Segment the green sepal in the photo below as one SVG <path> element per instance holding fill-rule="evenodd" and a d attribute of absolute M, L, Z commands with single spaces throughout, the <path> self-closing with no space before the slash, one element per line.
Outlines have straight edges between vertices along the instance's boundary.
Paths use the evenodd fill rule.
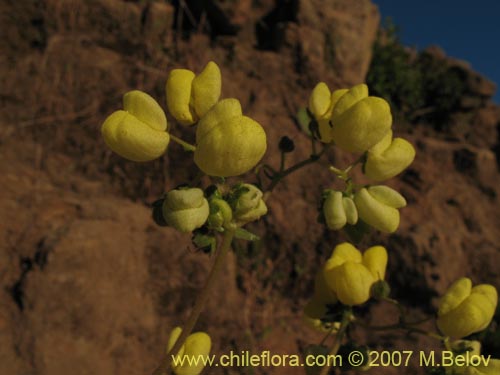
<path fill-rule="evenodd" d="M 236 239 L 241 239 L 249 241 L 256 241 L 260 240 L 260 237 L 255 234 L 250 232 L 243 228 L 237 228 L 234 235 Z"/>
<path fill-rule="evenodd" d="M 312 133 L 310 132 L 309 125 L 313 117 L 310 114 L 307 108 L 304 107 L 299 109 L 296 115 L 295 119 L 300 129 L 304 132 L 309 136 L 311 137 Z"/>
<path fill-rule="evenodd" d="M 215 237 L 214 236 L 203 233 L 195 231 L 192 238 L 192 242 L 196 248 L 206 253 L 208 253 L 213 254 L 215 251 L 217 242 Z"/>
<path fill-rule="evenodd" d="M 343 228 L 345 232 L 348 236 L 351 241 L 355 244 L 359 244 L 365 235 L 370 233 L 371 231 L 371 227 L 359 218 L 357 222 L 355 225 L 346 224 L 344 228 Z"/>

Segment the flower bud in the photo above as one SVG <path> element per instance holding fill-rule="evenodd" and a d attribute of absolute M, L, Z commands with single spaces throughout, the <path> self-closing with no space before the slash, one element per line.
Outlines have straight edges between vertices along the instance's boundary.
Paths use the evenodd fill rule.
<path fill-rule="evenodd" d="M 392 139 L 392 131 L 389 131 L 385 137 L 368 151 L 366 161 L 363 169 L 366 176 L 375 181 L 380 181 L 389 179 L 399 174 L 411 164 L 415 157 L 415 150 L 411 143 L 401 138 Z"/>
<path fill-rule="evenodd" d="M 209 62 L 201 73 L 197 77 L 192 71 L 185 69 L 175 69 L 171 71 L 168 77 L 166 85 L 167 105 L 169 111 L 178 122 L 184 125 L 191 125 L 195 123 L 209 111 L 218 102 L 221 92 L 221 75 L 219 67 L 213 62 Z"/>
<path fill-rule="evenodd" d="M 489 325 L 494 315 L 498 300 L 497 290 L 491 285 L 483 284 L 472 287 L 472 283 L 470 279 L 466 278 L 461 278 L 452 284 L 439 303 L 437 325 L 441 332 L 447 336 L 455 338 L 461 338 L 483 330 Z"/>
<path fill-rule="evenodd" d="M 380 141 L 387 133 L 391 129 L 392 117 L 388 103 L 383 98 L 368 96 L 368 87 L 364 84 L 360 84 L 352 88 L 341 96 L 334 106 L 331 118 L 332 128 L 332 136 L 335 144 L 345 151 L 354 152 L 364 152 Z"/>
<path fill-rule="evenodd" d="M 121 156 L 127 159 L 140 162 L 153 160 L 164 154 L 170 141 L 170 136 L 166 131 L 167 125 L 167 121 L 164 113 L 160 106 L 152 97 L 145 93 L 137 90 L 134 90 L 124 95 L 123 100 L 124 110 L 119 110 L 111 114 L 104 122 L 101 128 L 101 132 L 104 139 L 109 148 Z"/>
<path fill-rule="evenodd" d="M 348 197 L 343 197 L 342 200 L 343 207 L 346 215 L 346 219 L 347 223 L 351 225 L 355 225 L 357 223 L 358 219 L 358 214 L 356 206 L 352 198 Z"/>
<path fill-rule="evenodd" d="M 211 340 L 208 334 L 201 332 L 196 332 L 188 336 L 178 353 L 174 354 L 176 360 L 172 361 L 172 370 L 177 375 L 197 375 L 202 372 L 211 349 Z M 181 327 L 176 327 L 171 333 L 169 339 L 167 349 L 167 354 L 173 348 L 182 331 Z"/>
<path fill-rule="evenodd" d="M 341 302 L 346 305 L 358 305 L 367 301 L 370 297 L 371 288 L 376 281 L 384 279 L 387 262 L 387 252 L 383 246 L 374 246 L 367 250 L 364 255 L 352 245 L 348 243 L 342 243 L 335 248 L 331 256 L 324 267 L 324 272 L 326 285 L 334 291 Z"/>
<path fill-rule="evenodd" d="M 244 224 L 258 219 L 267 213 L 267 207 L 263 199 L 263 192 L 253 185 L 249 184 L 242 184 L 238 186 L 233 194 L 235 198 L 232 203 L 234 219 L 240 224 Z"/>
<path fill-rule="evenodd" d="M 258 163 L 266 151 L 266 135 L 260 124 L 248 117 L 242 115 L 241 107 L 239 101 L 235 99 L 224 99 L 218 103 L 200 120 L 196 132 L 196 140 L 197 146 L 194 155 L 195 162 L 202 171 L 211 176 L 226 177 L 239 175 L 248 171 Z"/>
<path fill-rule="evenodd" d="M 163 204 L 163 213 L 166 223 L 181 232 L 190 232 L 204 225 L 209 215 L 209 205 L 203 194 L 203 190 L 196 188 L 183 188 L 174 190 L 167 193 Z"/>
<path fill-rule="evenodd" d="M 404 207 L 406 203 L 405 199 L 396 191 L 386 186 L 374 186 L 367 188 L 363 188 L 356 192 L 354 199 L 359 216 L 363 221 L 381 231 L 388 233 L 393 233 L 398 228 L 400 218 L 398 208 Z"/>
<path fill-rule="evenodd" d="M 209 227 L 215 229 L 220 230 L 230 223 L 232 219 L 232 210 L 230 206 L 227 202 L 222 199 L 214 198 L 209 200 L 210 212 L 208 220 Z"/>
<path fill-rule="evenodd" d="M 336 230 L 340 229 L 345 226 L 347 220 L 342 198 L 342 192 L 338 191 L 331 191 L 328 195 L 324 202 L 323 207 L 323 213 L 328 228 L 332 230 Z"/>

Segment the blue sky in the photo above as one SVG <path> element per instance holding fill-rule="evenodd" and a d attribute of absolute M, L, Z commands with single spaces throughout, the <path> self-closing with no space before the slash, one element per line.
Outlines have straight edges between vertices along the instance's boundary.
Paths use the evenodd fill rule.
<path fill-rule="evenodd" d="M 449 0 L 404 1 L 398 0 L 372 0 L 378 5 L 383 20 L 387 17 L 391 17 L 395 25 L 399 26 L 399 34 L 403 44 L 423 49 L 430 45 L 438 45 L 445 50 L 446 54 L 469 62 L 473 69 L 485 76 L 497 84 L 497 91 L 494 101 L 500 103 L 499 87 L 500 83 L 500 0 L 453 1 Z"/>

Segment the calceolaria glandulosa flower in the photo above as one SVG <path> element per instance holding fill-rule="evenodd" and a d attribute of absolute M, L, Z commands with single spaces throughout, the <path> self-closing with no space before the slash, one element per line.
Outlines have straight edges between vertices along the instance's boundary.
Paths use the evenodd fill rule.
<path fill-rule="evenodd" d="M 199 121 L 219 100 L 221 93 L 221 73 L 219 67 L 213 62 L 209 62 L 201 73 L 197 77 L 191 70 L 183 69 L 175 69 L 171 71 L 168 77 L 166 85 L 167 106 L 170 113 L 178 122 L 184 125 L 192 125 Z"/>
<path fill-rule="evenodd" d="M 326 84 L 321 82 L 314 89 L 309 100 L 309 110 L 313 115 L 318 123 L 321 141 L 328 143 L 332 142 L 343 150 L 351 152 L 364 152 L 383 139 L 392 126 L 392 117 L 388 103 L 383 98 L 368 96 L 368 87 L 364 84 L 357 85 L 348 90 L 337 90 L 331 93 Z"/>
<path fill-rule="evenodd" d="M 197 375 L 202 372 L 211 349 L 211 340 L 208 334 L 201 332 L 197 332 L 189 335 L 177 354 L 174 354 L 175 358 L 172 362 L 172 370 L 177 375 Z M 169 339 L 167 349 L 167 354 L 173 348 L 182 331 L 181 327 L 177 327 L 172 330 Z"/>
<path fill-rule="evenodd" d="M 365 175 L 374 181 L 381 181 L 389 179 L 399 174 L 411 164 L 415 157 L 415 150 L 411 143 L 401 138 L 393 138 L 392 131 L 389 131 L 385 137 L 377 144 L 368 150 L 366 160 L 363 169 Z"/>
<path fill-rule="evenodd" d="M 395 232 L 399 225 L 400 217 L 398 209 L 406 206 L 406 201 L 404 197 L 392 188 L 382 185 L 379 185 L 361 189 L 355 193 L 354 200 L 357 210 L 360 219 L 382 232 L 389 233 Z"/>
<path fill-rule="evenodd" d="M 104 122 L 101 128 L 101 132 L 104 139 L 109 148 L 124 158 L 134 161 L 141 162 L 154 160 L 164 154 L 170 141 L 170 137 L 166 130 L 167 128 L 167 120 L 164 112 L 157 102 L 148 94 L 134 89 L 123 96 L 123 104 L 124 110 L 119 110 L 111 114 Z"/>
<path fill-rule="evenodd" d="M 498 300 L 497 289 L 490 284 L 483 284 L 472 287 L 472 281 L 468 278 L 461 278 L 452 284 L 440 301 L 438 311 L 437 326 L 442 333 L 447 336 L 458 339 L 483 330 L 489 325 L 494 315 Z"/>
<path fill-rule="evenodd" d="M 166 195 L 163 204 L 163 215 L 166 223 L 181 232 L 190 232 L 204 225 L 209 215 L 209 205 L 207 200 L 204 196 L 204 192 L 198 188 L 181 188 L 170 191 Z"/>
<path fill-rule="evenodd" d="M 331 256 L 326 263 L 323 270 L 326 284 L 336 295 L 339 301 L 344 304 L 350 306 L 363 304 L 370 298 L 372 285 L 380 280 L 384 280 L 388 257 L 386 249 L 381 246 L 374 246 L 370 248 L 363 254 L 351 244 L 346 242 L 336 246 Z"/>
<path fill-rule="evenodd" d="M 326 197 L 323 204 L 323 214 L 327 227 L 332 230 L 337 230 L 343 228 L 347 223 L 353 225 L 357 223 L 358 219 L 358 211 L 352 198 L 343 195 L 343 193 L 339 191 L 331 191 L 326 191 Z"/>
<path fill-rule="evenodd" d="M 266 135 L 261 125 L 247 116 L 243 116 L 241 106 L 237 99 L 224 99 L 219 102 L 199 121 L 196 131 L 196 149 L 194 155 L 194 161 L 203 172 L 211 176 L 226 177 L 241 175 L 256 166 L 263 156 L 267 148 Z"/>

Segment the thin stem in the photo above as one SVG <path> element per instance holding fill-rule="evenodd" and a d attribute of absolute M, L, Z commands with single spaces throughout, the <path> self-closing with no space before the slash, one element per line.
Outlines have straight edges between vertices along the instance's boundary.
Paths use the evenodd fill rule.
<path fill-rule="evenodd" d="M 166 375 L 171 364 L 173 355 L 178 353 L 187 338 L 191 333 L 209 297 L 215 283 L 222 271 L 226 256 L 231 246 L 232 241 L 234 237 L 234 230 L 225 230 L 221 246 L 217 254 L 212 268 L 205 285 L 201 292 L 198 296 L 192 312 L 184 326 L 181 334 L 173 347 L 162 360 L 160 364 L 153 373 L 153 375 Z"/>
<path fill-rule="evenodd" d="M 371 326 L 361 322 L 357 321 L 358 324 L 364 328 L 374 331 L 378 331 L 401 330 L 406 330 L 410 333 L 412 332 L 420 334 L 437 339 L 437 340 L 445 342 L 446 341 L 446 337 L 440 335 L 434 332 L 430 332 L 417 327 L 413 324 L 419 324 L 425 321 L 416 322 L 411 324 L 409 323 L 400 323 L 388 325 L 380 326 Z"/>
<path fill-rule="evenodd" d="M 343 338 L 346 332 L 348 326 L 351 320 L 352 314 L 350 310 L 345 312 L 342 319 L 341 324 L 337 333 L 332 347 L 329 353 L 329 358 L 330 358 L 336 355 L 340 347 Z M 327 365 L 321 369 L 320 375 L 327 375 L 330 367 Z"/>
<path fill-rule="evenodd" d="M 181 145 L 186 151 L 190 151 L 193 152 L 196 150 L 196 146 L 193 145 L 171 134 L 169 134 L 171 140 Z"/>
<path fill-rule="evenodd" d="M 325 145 L 322 150 L 318 153 L 311 154 L 309 158 L 301 161 L 294 165 L 277 173 L 272 180 L 264 196 L 264 200 L 266 200 L 270 194 L 280 181 L 289 175 L 298 170 L 302 168 L 319 160 L 321 156 L 325 153 L 328 148 L 328 145 Z"/>

